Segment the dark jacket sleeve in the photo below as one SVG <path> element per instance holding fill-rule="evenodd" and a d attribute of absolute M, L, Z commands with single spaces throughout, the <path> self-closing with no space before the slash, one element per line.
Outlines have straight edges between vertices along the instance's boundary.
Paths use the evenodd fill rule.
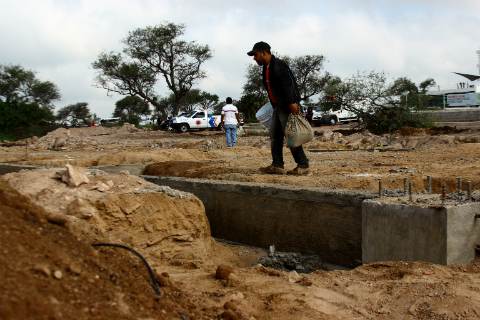
<path fill-rule="evenodd" d="M 275 74 L 279 79 L 279 83 L 281 86 L 284 93 L 285 102 L 288 104 L 297 103 L 298 98 L 298 89 L 296 85 L 296 81 L 290 69 L 287 64 L 282 61 L 280 63 L 275 63 Z"/>

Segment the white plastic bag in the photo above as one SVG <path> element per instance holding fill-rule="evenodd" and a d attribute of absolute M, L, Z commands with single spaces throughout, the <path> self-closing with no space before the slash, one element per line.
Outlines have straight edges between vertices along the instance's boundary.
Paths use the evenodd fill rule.
<path fill-rule="evenodd" d="M 242 126 L 238 125 L 237 126 L 237 130 L 236 135 L 238 136 L 242 136 L 244 134 L 244 130 Z"/>
<path fill-rule="evenodd" d="M 285 134 L 287 142 L 287 146 L 291 148 L 294 147 L 298 147 L 310 141 L 314 138 L 314 134 L 313 130 L 308 122 L 302 114 L 296 115 L 290 114 L 287 120 L 285 131 Z"/>

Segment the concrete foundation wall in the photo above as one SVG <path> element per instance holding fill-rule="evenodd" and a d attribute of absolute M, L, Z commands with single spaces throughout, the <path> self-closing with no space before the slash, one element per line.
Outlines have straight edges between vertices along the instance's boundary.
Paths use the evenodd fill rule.
<path fill-rule="evenodd" d="M 475 212 L 480 211 L 480 204 L 475 203 L 458 206 L 432 207 L 407 206 L 398 204 L 386 204 L 371 200 L 364 202 L 362 208 L 362 262 L 367 263 L 379 261 L 423 261 L 446 265 L 454 263 L 469 263 L 474 259 L 475 255 L 474 245 L 480 241 L 480 221 L 475 220 Z"/>
<path fill-rule="evenodd" d="M 250 183 L 213 181 L 166 177 L 142 176 L 147 180 L 154 183 L 193 193 L 203 201 L 212 231 L 212 236 L 240 243 L 266 248 L 274 244 L 278 251 L 290 251 L 319 256 L 326 262 L 349 266 L 359 265 L 361 260 L 362 214 L 361 205 L 364 199 L 373 196 L 365 193 L 344 191 L 326 191 L 321 189 L 290 186 L 280 186 L 262 185 Z"/>

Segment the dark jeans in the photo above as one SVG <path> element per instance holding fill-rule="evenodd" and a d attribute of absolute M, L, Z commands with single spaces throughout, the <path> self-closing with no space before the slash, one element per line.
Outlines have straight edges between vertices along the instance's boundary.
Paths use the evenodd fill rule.
<path fill-rule="evenodd" d="M 285 128 L 288 117 L 290 113 L 284 110 L 279 107 L 275 107 L 273 110 L 271 127 L 270 128 L 271 149 L 272 157 L 272 166 L 283 168 L 284 167 L 283 154 L 283 146 L 285 134 Z M 309 168 L 309 162 L 305 154 L 302 146 L 294 148 L 290 148 L 293 157 L 298 167 L 303 168 Z"/>

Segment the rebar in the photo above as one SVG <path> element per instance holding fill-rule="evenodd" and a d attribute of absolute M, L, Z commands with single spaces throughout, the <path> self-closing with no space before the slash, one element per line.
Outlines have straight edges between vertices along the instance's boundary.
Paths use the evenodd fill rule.
<path fill-rule="evenodd" d="M 427 176 L 427 190 L 428 194 L 431 194 L 431 176 Z"/>
<path fill-rule="evenodd" d="M 471 183 L 469 180 L 467 183 L 467 201 L 471 201 L 472 197 L 471 199 Z"/>
<path fill-rule="evenodd" d="M 444 185 L 442 185 L 442 205 L 445 205 L 446 203 L 446 186 Z"/>
<path fill-rule="evenodd" d="M 404 178 L 404 196 L 407 196 L 408 188 L 407 190 L 408 182 L 408 178 Z"/>
<path fill-rule="evenodd" d="M 409 185 L 409 200 L 412 201 L 413 201 L 413 183 L 410 182 Z"/>
<path fill-rule="evenodd" d="M 455 178 L 458 180 L 458 194 L 459 196 L 462 190 L 461 183 L 462 183 L 462 179 L 459 177 Z"/>
<path fill-rule="evenodd" d="M 383 194 L 382 190 L 383 190 L 382 184 L 382 180 L 380 179 L 378 179 L 379 183 L 379 198 L 382 198 Z"/>

